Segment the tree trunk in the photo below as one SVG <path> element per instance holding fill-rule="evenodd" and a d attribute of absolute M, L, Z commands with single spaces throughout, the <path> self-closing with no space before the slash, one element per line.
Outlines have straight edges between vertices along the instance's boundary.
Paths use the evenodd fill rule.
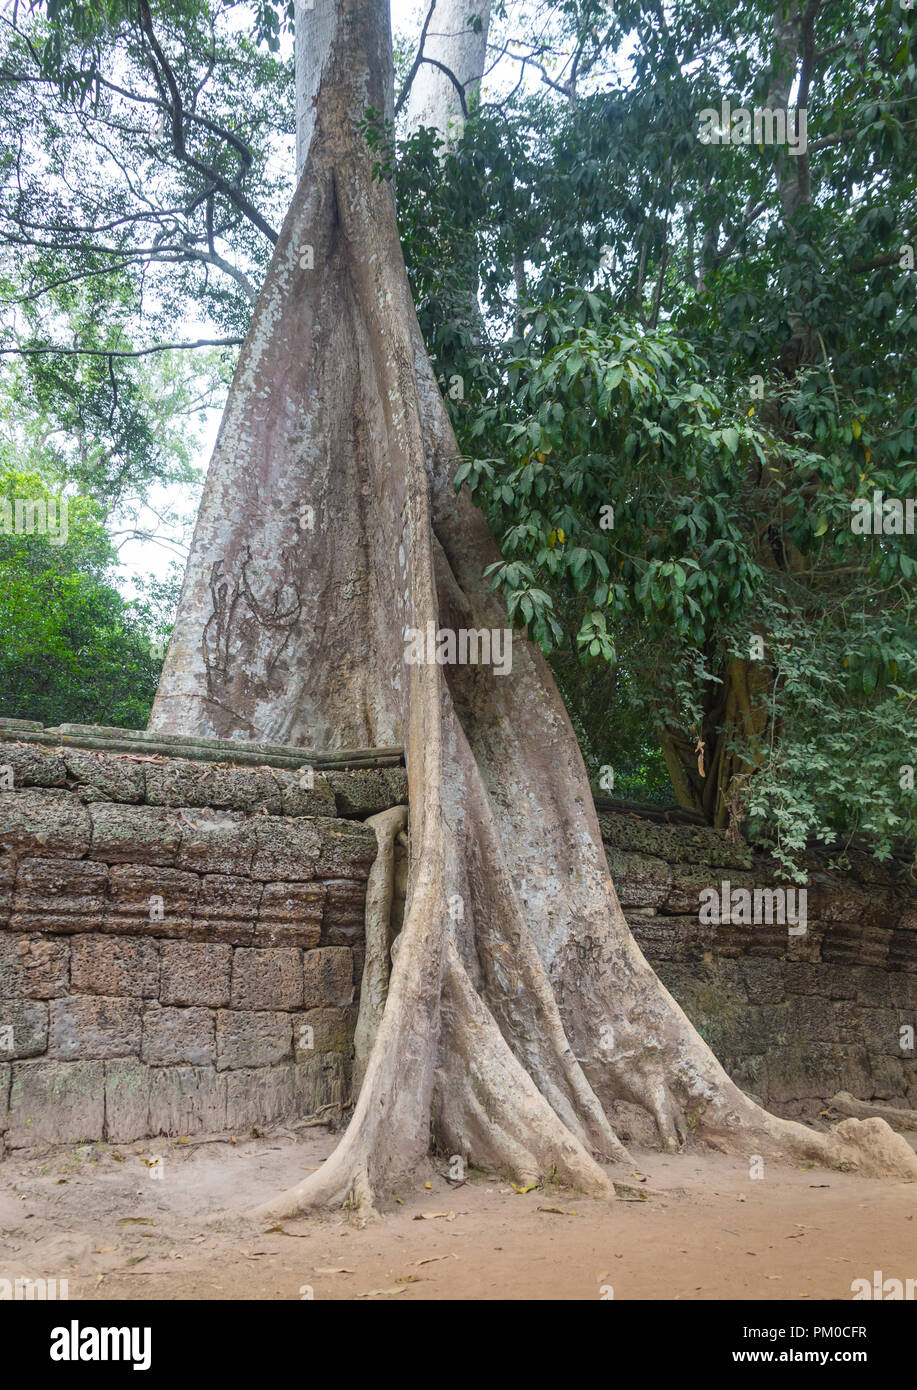
<path fill-rule="evenodd" d="M 421 1165 L 432 1143 L 474 1164 L 528 1180 L 551 1176 L 601 1196 L 614 1194 L 604 1161 L 626 1157 L 613 1123 L 616 1102 L 636 1103 L 652 1116 L 665 1143 L 680 1142 L 690 1113 L 700 1135 L 719 1142 L 917 1177 L 917 1156 L 880 1121 L 849 1121 L 827 1136 L 767 1115 L 734 1085 L 645 961 L 629 933 L 608 873 L 586 772 L 567 716 L 541 653 L 514 634 L 510 674 L 485 665 L 407 663 L 404 628 L 502 629 L 510 624 L 481 572 L 498 554 L 481 513 L 451 485 L 458 449 L 418 331 L 402 259 L 390 184 L 372 180 L 373 158 L 357 128 L 366 106 L 391 107 L 391 47 L 386 0 L 316 0 L 315 118 L 306 161 L 241 355 L 208 475 L 175 627 L 151 721 L 158 731 L 269 739 L 315 746 L 404 744 L 408 771 L 410 871 L 400 944 L 350 1126 L 323 1168 L 258 1212 L 277 1216 L 348 1199 L 366 1207 Z"/>
<path fill-rule="evenodd" d="M 436 129 L 447 144 L 459 139 L 464 125 L 463 101 L 467 109 L 477 96 L 485 67 L 491 5 L 490 0 L 436 0 L 424 45 L 423 58 L 412 83 L 407 104 L 407 124 L 409 132 L 428 126 Z"/>
<path fill-rule="evenodd" d="M 693 730 L 690 736 L 684 730 L 663 726 L 659 731 L 661 746 L 678 805 L 701 813 L 710 825 L 720 828 L 735 824 L 740 814 L 741 790 L 762 762 L 770 715 L 768 697 L 774 674 L 766 661 L 732 659 L 721 663 L 722 682 L 708 686 L 700 732 Z M 737 748 L 747 749 L 747 760 Z"/>

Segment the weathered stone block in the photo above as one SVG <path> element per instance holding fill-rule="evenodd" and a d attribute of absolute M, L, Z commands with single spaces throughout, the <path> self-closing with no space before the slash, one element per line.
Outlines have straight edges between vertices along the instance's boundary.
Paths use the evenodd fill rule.
<path fill-rule="evenodd" d="M 178 1066 L 149 1068 L 149 1134 L 191 1136 L 203 1133 L 223 1131 L 227 1128 L 226 1111 L 226 1074 L 220 1074 L 212 1067 Z"/>
<path fill-rule="evenodd" d="M 699 868 L 676 863 L 672 868 L 672 879 L 669 891 L 661 906 L 667 914 L 689 915 L 697 917 L 701 903 L 701 893 L 708 888 L 716 888 L 719 893 L 723 876 L 715 871 L 705 867 Z"/>
<path fill-rule="evenodd" d="M 206 1065 L 215 1062 L 215 1015 L 212 1010 L 196 1007 L 176 1008 L 151 1005 L 144 1011 L 141 1056 L 143 1061 L 152 1065 L 169 1065 L 179 1063 Z"/>
<path fill-rule="evenodd" d="M 890 1004 L 888 979 L 887 973 L 881 969 L 862 966 L 854 969 L 850 972 L 855 985 L 857 1002 L 864 1006 L 874 1008 L 884 1008 Z"/>
<path fill-rule="evenodd" d="M 330 771 L 325 775 L 334 793 L 337 816 L 364 818 L 408 801 L 407 774 L 405 768 L 387 768 L 383 769 L 361 769 Z"/>
<path fill-rule="evenodd" d="M 52 1001 L 48 1052 L 51 1057 L 63 1059 L 102 1059 L 128 1056 L 139 1053 L 141 1038 L 141 1017 L 142 1005 L 138 1000 L 90 995 L 74 995 Z"/>
<path fill-rule="evenodd" d="M 641 948 L 655 966 L 664 961 L 683 962 L 692 961 L 701 962 L 705 953 L 713 945 L 715 928 L 701 925 L 696 916 L 640 915 L 637 909 L 629 909 L 625 915 L 629 926 Z"/>
<path fill-rule="evenodd" d="M 199 883 L 196 875 L 175 869 L 138 864 L 126 864 L 111 866 L 109 878 L 109 899 L 102 929 L 104 933 L 171 937 L 184 935 L 190 927 L 192 914 L 198 897 Z"/>
<path fill-rule="evenodd" d="M 224 804 L 215 794 L 218 765 L 210 762 L 203 763 L 179 758 L 172 758 L 161 764 L 148 764 L 146 770 L 146 799 L 149 804 L 189 808 L 222 808 Z"/>
<path fill-rule="evenodd" d="M 13 898 L 10 926 L 13 931 L 71 933 L 98 931 L 105 910 L 108 870 L 104 864 L 55 857 L 43 858 L 26 857 L 20 861 Z"/>
<path fill-rule="evenodd" d="M 830 1001 L 817 996 L 794 995 L 790 1000 L 789 1026 L 790 1036 L 789 1040 L 801 1045 L 820 1043 L 832 1045 L 839 1041 L 840 1028 L 836 1008 Z"/>
<path fill-rule="evenodd" d="M 47 938 L 26 933 L 0 935 L 0 999 L 17 998 L 46 999 L 57 997 L 67 992 L 69 981 L 69 943 L 63 938 Z"/>
<path fill-rule="evenodd" d="M 303 962 L 304 991 L 303 998 L 304 1007 L 308 1009 L 326 1007 L 336 1008 L 345 1007 L 351 1003 L 354 997 L 354 980 L 353 955 L 348 947 L 332 946 L 320 948 L 304 953 Z"/>
<path fill-rule="evenodd" d="M 232 957 L 232 946 L 221 943 L 189 942 L 168 941 L 161 944 L 161 976 L 160 999 L 164 1005 L 195 1005 L 215 1007 L 228 1005 L 230 1001 Z"/>
<path fill-rule="evenodd" d="M 304 986 L 302 952 L 296 948 L 239 949 L 233 954 L 231 1004 L 236 1009 L 286 1010 L 298 1009 L 303 1005 Z"/>
<path fill-rule="evenodd" d="M 104 1131 L 105 1098 L 104 1065 L 101 1061 L 65 1062 L 43 1060 L 14 1064 L 10 1098 L 10 1115 L 7 1143 L 11 1149 L 29 1148 L 43 1144 L 78 1143 L 100 1139 Z"/>
<path fill-rule="evenodd" d="M 779 962 L 763 959 L 756 959 L 743 964 L 743 975 L 749 999 L 756 1003 L 782 1003 L 786 997 L 786 966 Z"/>
<path fill-rule="evenodd" d="M 836 1094 L 842 1087 L 842 1079 L 837 1050 L 829 1045 L 797 1043 L 791 1046 L 774 1048 L 767 1055 L 765 1072 L 768 1098 L 779 1101 L 802 1099 L 826 1099 Z"/>
<path fill-rule="evenodd" d="M 128 862 L 134 864 L 169 866 L 175 863 L 182 835 L 179 819 L 173 812 L 154 807 L 95 802 L 89 808 L 92 824 L 92 840 L 91 857 L 111 863 Z"/>
<path fill-rule="evenodd" d="M 5 927 L 9 921 L 13 895 L 13 887 L 15 882 L 17 862 L 14 854 L 0 852 L 0 928 Z"/>
<path fill-rule="evenodd" d="M 307 781 L 295 772 L 277 769 L 275 775 L 281 790 L 281 802 L 280 813 L 285 816 L 317 816 L 332 817 L 339 813 L 336 808 L 335 796 L 327 777 L 314 771 L 312 781 L 313 785 L 310 789 Z"/>
<path fill-rule="evenodd" d="M 357 1017 L 356 1005 L 345 1008 L 315 1008 L 295 1016 L 293 1030 L 294 1050 L 297 1060 L 307 1059 L 315 1053 L 341 1053 L 349 1057 L 353 1051 L 353 1040 Z"/>
<path fill-rule="evenodd" d="M 240 812 L 214 810 L 182 811 L 182 842 L 176 862 L 178 867 L 199 873 L 249 876 L 251 869 L 255 840 L 252 823 Z"/>
<path fill-rule="evenodd" d="M 88 852 L 91 835 L 91 825 L 87 809 L 74 794 L 48 789 L 32 789 L 22 791 L 0 792 L 0 843 L 4 848 L 24 855 L 55 856 L 71 859 L 78 859 Z"/>
<path fill-rule="evenodd" d="M 74 939 L 71 955 L 71 989 L 76 992 L 110 996 L 127 996 L 139 998 L 156 998 L 159 991 L 159 948 L 157 942 L 142 938 L 85 935 Z"/>
<path fill-rule="evenodd" d="M 135 804 L 144 801 L 144 778 L 143 765 L 126 756 L 102 752 L 67 749 L 64 755 L 67 772 L 79 784 L 78 793 L 84 801 L 107 800 L 113 802 Z"/>
<path fill-rule="evenodd" d="M 290 1058 L 292 1043 L 292 1022 L 290 1013 L 219 1010 L 217 1014 L 217 1067 L 221 1070 L 249 1067 L 271 1066 Z"/>
<path fill-rule="evenodd" d="M 9 1126 L 9 1110 L 10 1090 L 12 1075 L 12 1067 L 10 1063 L 0 1063 L 0 1158 L 3 1153 L 3 1138 Z"/>
<path fill-rule="evenodd" d="M 895 1101 L 905 1097 L 908 1083 L 908 1064 L 901 1056 L 895 1057 L 869 1052 L 868 1063 L 871 1080 L 871 1098 L 884 1101 Z"/>
<path fill-rule="evenodd" d="M 310 1058 L 296 1064 L 289 1063 L 267 1069 L 263 1068 L 247 1069 L 225 1073 L 226 1091 L 226 1125 L 235 1133 L 247 1133 L 252 1126 L 259 1126 L 314 1113 L 322 1106 L 330 1104 L 341 1105 L 346 1098 L 346 1081 L 343 1059 L 337 1055 L 332 1054 Z"/>
<path fill-rule="evenodd" d="M 814 962 L 800 962 L 796 963 L 788 963 L 784 972 L 784 977 L 787 994 L 811 994 L 824 993 L 826 971 L 824 967 Z"/>
<path fill-rule="evenodd" d="M 128 1144 L 151 1134 L 149 1121 L 150 1099 L 150 1069 L 142 1063 L 129 1059 L 105 1062 L 105 1137 L 108 1142 Z"/>
<path fill-rule="evenodd" d="M 294 946 L 311 948 L 319 944 L 326 892 L 324 884 L 311 882 L 297 883 L 266 883 L 260 900 L 256 930 L 256 945 Z"/>
<path fill-rule="evenodd" d="M 377 840 L 372 829 L 358 821 L 348 821 L 339 819 L 317 818 L 314 823 L 319 829 L 321 841 L 316 867 L 316 876 L 323 879 L 345 878 L 365 880 L 378 852 Z"/>
<path fill-rule="evenodd" d="M 896 972 L 889 972 L 888 978 L 889 1001 L 892 1007 L 917 1010 L 917 978 L 913 975 Z"/>
<path fill-rule="evenodd" d="M 330 879 L 325 882 L 325 904 L 321 923 L 322 945 L 350 945 L 362 939 L 365 927 L 366 880 L 348 879 Z"/>
<path fill-rule="evenodd" d="M 876 1058 L 885 1055 L 900 1057 L 900 1022 L 905 1021 L 913 1021 L 913 1017 L 906 1019 L 900 1011 L 889 1008 L 867 1008 L 862 1011 L 861 1038 L 871 1055 Z"/>
<path fill-rule="evenodd" d="M 859 922 L 870 905 L 871 899 L 869 892 L 849 879 L 814 871 L 809 877 L 808 890 L 808 910 L 811 917 L 819 922 L 852 924 Z"/>
<path fill-rule="evenodd" d="M 660 907 L 666 900 L 670 891 L 672 878 L 670 866 L 661 858 L 626 852 L 611 846 L 605 853 L 622 908 L 643 907 Z"/>
<path fill-rule="evenodd" d="M 40 745 L 25 743 L 14 743 L 3 741 L 0 745 L 0 767 L 6 766 L 10 767 L 14 790 L 29 787 L 64 787 L 66 783 L 66 769 L 63 759 L 59 754 Z"/>
<path fill-rule="evenodd" d="M 9 1061 L 41 1055 L 45 1052 L 48 1044 L 48 1003 L 23 999 L 0 999 L 0 1060 Z"/>
<path fill-rule="evenodd" d="M 286 774 L 269 767 L 247 767 L 243 768 L 217 765 L 213 770 L 212 778 L 213 788 L 209 805 L 213 807 L 262 814 L 283 814 L 283 796 L 280 777 Z"/>
<path fill-rule="evenodd" d="M 659 857 L 675 865 L 708 865 L 715 869 L 738 869 L 751 867 L 752 857 L 747 845 L 731 843 L 723 832 L 700 826 L 660 825 L 626 816 L 602 813 L 599 817 L 602 837 L 606 845 L 627 851 Z M 676 883 L 680 875 L 677 866 L 673 871 Z"/>
<path fill-rule="evenodd" d="M 261 884 L 242 878 L 219 874 L 207 875 L 202 878 L 200 892 L 189 935 L 194 939 L 218 940 L 238 945 L 249 945 L 254 932 L 261 895 Z"/>
<path fill-rule="evenodd" d="M 322 846 L 318 819 L 305 817 L 290 821 L 271 816 L 258 818 L 255 826 L 256 844 L 251 870 L 253 878 L 266 881 L 302 881 L 317 877 L 317 868 Z"/>

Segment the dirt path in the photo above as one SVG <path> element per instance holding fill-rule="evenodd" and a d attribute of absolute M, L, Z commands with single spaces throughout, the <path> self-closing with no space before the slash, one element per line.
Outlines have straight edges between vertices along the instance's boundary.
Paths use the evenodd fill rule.
<path fill-rule="evenodd" d="M 291 1184 L 328 1152 L 335 1138 L 313 1130 L 305 1141 L 283 1136 L 194 1145 L 164 1140 L 114 1149 L 99 1145 L 52 1153 L 41 1160 L 7 1159 L 0 1167 L 0 1278 L 67 1278 L 71 1299 L 263 1299 L 268 1300 L 381 1298 L 414 1299 L 602 1299 L 681 1299 L 850 1299 L 853 1278 L 917 1277 L 917 1186 L 867 1180 L 821 1169 L 769 1165 L 763 1179 L 750 1179 L 748 1162 L 705 1153 L 639 1154 L 639 1173 L 620 1172 L 624 1199 L 610 1207 L 557 1188 L 517 1194 L 508 1184 L 476 1175 L 458 1189 L 432 1171 L 429 1190 L 420 1182 L 380 1223 L 342 1214 L 285 1223 L 282 1231 L 232 1219 L 254 1201 Z M 161 1157 L 161 1180 L 148 1164 Z"/>

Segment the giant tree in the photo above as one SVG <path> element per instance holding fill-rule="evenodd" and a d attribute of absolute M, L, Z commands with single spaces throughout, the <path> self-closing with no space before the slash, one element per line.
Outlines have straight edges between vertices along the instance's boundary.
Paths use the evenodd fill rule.
<path fill-rule="evenodd" d="M 516 634 L 508 666 L 419 660 L 405 633 L 505 630 L 507 613 L 483 573 L 499 556 L 480 511 L 453 484 L 459 450 L 417 326 L 400 247 L 391 186 L 373 175 L 376 161 L 363 136 L 367 109 L 392 112 L 391 44 L 386 0 L 318 0 L 308 19 L 301 70 L 314 113 L 302 173 L 246 338 L 210 467 L 175 628 L 150 723 L 158 732 L 285 740 L 305 747 L 404 744 L 410 791 L 408 902 L 387 993 L 350 1125 L 324 1167 L 265 1209 L 277 1214 L 349 1199 L 368 1205 L 423 1161 L 431 1146 L 527 1180 L 550 1175 L 605 1196 L 614 1190 L 602 1161 L 624 1159 L 621 1118 L 632 1105 L 650 1114 L 664 1143 L 678 1144 L 690 1124 L 707 1141 L 917 1177 L 914 1152 L 881 1121 L 846 1121 L 828 1135 L 768 1115 L 734 1085 L 649 967 L 629 934 L 608 873 L 583 762 L 565 710 L 539 650 Z M 378 828 L 383 861 L 396 824 Z"/>

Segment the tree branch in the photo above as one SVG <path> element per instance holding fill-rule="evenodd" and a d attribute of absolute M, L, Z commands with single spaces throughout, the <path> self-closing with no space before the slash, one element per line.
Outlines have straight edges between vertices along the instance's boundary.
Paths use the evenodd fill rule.
<path fill-rule="evenodd" d="M 202 347 L 217 347 L 241 345 L 243 338 L 234 337 L 212 340 L 202 339 L 192 342 L 177 342 L 161 344 L 137 350 L 67 348 L 61 347 L 0 348 L 0 355 L 29 355 L 44 354 L 68 356 L 72 355 L 114 358 L 133 358 L 146 356 L 154 353 L 182 349 L 192 349 Z"/>
<path fill-rule="evenodd" d="M 408 96 L 412 84 L 423 59 L 423 55 L 428 29 L 436 7 L 437 0 L 432 0 L 422 28 L 417 52 L 411 68 L 394 108 L 394 120 L 398 117 Z"/>
<path fill-rule="evenodd" d="M 273 245 L 277 242 L 278 234 L 239 189 L 216 170 L 200 161 L 187 150 L 183 126 L 185 118 L 180 92 L 173 72 L 155 34 L 148 0 L 139 0 L 141 28 L 157 62 L 171 99 L 166 104 L 172 119 L 172 149 L 176 158 L 207 178 L 234 204 Z M 161 85 L 159 74 L 154 67 L 154 74 Z"/>

